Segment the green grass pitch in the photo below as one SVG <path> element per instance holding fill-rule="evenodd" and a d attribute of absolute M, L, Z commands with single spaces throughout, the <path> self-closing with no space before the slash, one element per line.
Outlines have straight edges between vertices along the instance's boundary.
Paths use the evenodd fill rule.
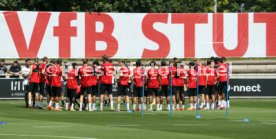
<path fill-rule="evenodd" d="M 0 121 L 8 123 L 4 125 L 0 125 L 0 139 L 43 139 L 47 138 L 56 139 L 127 139 L 165 139 L 184 138 L 191 139 L 195 138 L 210 139 L 244 138 L 253 139 L 255 138 L 260 139 L 276 138 L 276 99 L 231 99 L 231 108 L 229 111 L 229 119 L 225 118 L 225 110 L 205 111 L 200 111 L 201 119 L 195 119 L 196 111 L 174 111 L 171 118 L 168 111 L 158 112 L 145 112 L 143 120 L 140 112 L 129 113 L 124 111 L 120 112 L 105 111 L 103 112 L 71 112 L 63 111 L 59 112 L 43 110 L 27 109 L 23 108 L 24 105 L 23 100 L 0 100 Z M 248 118 L 250 122 L 243 122 L 243 118 Z"/>

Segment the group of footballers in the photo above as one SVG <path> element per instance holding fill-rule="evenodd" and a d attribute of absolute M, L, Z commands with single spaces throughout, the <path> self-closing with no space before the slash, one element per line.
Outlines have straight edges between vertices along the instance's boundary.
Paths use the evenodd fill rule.
<path fill-rule="evenodd" d="M 118 62 L 119 66 L 114 66 L 111 59 L 103 55 L 101 63 L 97 60 L 91 62 L 87 59 L 84 59 L 82 65 L 78 67 L 77 63 L 72 63 L 68 68 L 68 64 L 63 65 L 61 59 L 53 60 L 49 61 L 48 57 L 44 57 L 40 63 L 36 58 L 32 64 L 30 59 L 26 59 L 26 66 L 29 70 L 23 74 L 26 83 L 26 96 L 25 94 L 26 107 L 30 107 L 43 108 L 43 98 L 47 97 L 47 109 L 59 111 L 63 108 L 75 112 L 77 107 L 79 112 L 84 110 L 91 111 L 98 110 L 96 107 L 97 97 L 99 95 L 99 111 L 103 111 L 105 102 L 108 98 L 111 110 L 120 111 L 122 102 L 124 102 L 127 111 L 141 111 L 142 109 L 148 111 L 176 110 L 215 109 L 222 109 L 226 107 L 226 101 L 227 84 L 229 80 L 228 66 L 225 57 L 217 58 L 212 57 L 205 61 L 198 59 L 186 65 L 176 58 L 168 62 L 163 60 L 159 63 L 152 61 L 147 65 L 139 60 L 132 67 L 128 62 L 121 60 Z M 113 93 L 113 84 L 117 84 L 117 108 L 114 110 Z M 66 94 L 66 104 L 62 107 L 59 106 L 59 102 L 64 100 L 64 94 Z M 189 96 L 189 107 L 185 108 L 185 96 Z M 168 108 L 163 109 L 164 99 Z M 153 108 L 153 104 L 156 104 L 156 109 Z M 136 106 L 138 99 L 138 108 Z M 132 107 L 129 106 L 132 101 Z M 146 108 L 149 103 L 149 109 Z"/>

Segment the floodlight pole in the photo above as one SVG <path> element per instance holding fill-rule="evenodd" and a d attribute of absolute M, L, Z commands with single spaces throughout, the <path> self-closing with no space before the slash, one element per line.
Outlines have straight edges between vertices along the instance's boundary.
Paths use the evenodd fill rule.
<path fill-rule="evenodd" d="M 215 5 L 214 6 L 214 13 L 217 13 L 217 0 L 214 0 Z"/>

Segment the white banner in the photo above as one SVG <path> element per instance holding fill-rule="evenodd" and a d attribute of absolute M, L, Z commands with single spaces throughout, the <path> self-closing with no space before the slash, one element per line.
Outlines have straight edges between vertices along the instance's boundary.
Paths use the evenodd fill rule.
<path fill-rule="evenodd" d="M 95 13 L 59 12 L 15 12 L 1 11 L 0 16 L 0 58 L 15 58 L 38 57 L 46 56 L 56 58 L 97 58 L 106 55 L 115 58 L 171 58 L 175 57 L 182 58 L 205 58 L 213 56 L 240 57 L 276 57 L 276 13 L 244 13 L 214 14 L 210 13 L 192 14 L 183 13 L 179 14 L 164 13 L 162 14 L 146 13 L 142 14 L 134 13 Z"/>

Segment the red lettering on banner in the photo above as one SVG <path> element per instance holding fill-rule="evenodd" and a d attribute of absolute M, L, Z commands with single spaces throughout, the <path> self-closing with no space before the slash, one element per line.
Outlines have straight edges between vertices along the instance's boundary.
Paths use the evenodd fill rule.
<path fill-rule="evenodd" d="M 215 53 L 219 56 L 234 57 L 242 57 L 246 52 L 248 48 L 248 14 L 246 13 L 238 14 L 238 34 L 237 46 L 235 49 L 231 50 L 225 48 L 224 43 L 224 29 L 223 31 L 224 25 L 224 20 L 223 22 L 224 15 L 221 13 L 217 14 L 213 14 L 213 45 Z"/>
<path fill-rule="evenodd" d="M 37 16 L 32 35 L 30 40 L 29 47 L 27 47 L 26 39 L 21 26 L 17 12 L 4 12 L 4 16 L 5 18 L 12 37 L 19 56 L 21 58 L 25 58 L 36 57 L 39 49 L 47 27 L 51 14 L 52 13 L 47 13 L 43 12 L 43 13 L 38 12 Z"/>
<path fill-rule="evenodd" d="M 142 30 L 144 35 L 149 39 L 155 42 L 159 45 L 159 49 L 155 50 L 144 49 L 142 56 L 142 58 L 166 58 L 168 55 L 170 51 L 170 42 L 168 38 L 162 33 L 154 29 L 153 25 L 158 22 L 167 24 L 168 18 L 168 14 L 148 14 L 143 18 L 142 25 Z"/>
<path fill-rule="evenodd" d="M 109 57 L 111 57 L 115 55 L 118 49 L 118 43 L 115 37 L 111 35 L 114 29 L 114 22 L 111 16 L 107 14 L 102 13 L 100 14 L 90 13 L 86 13 L 85 16 L 85 56 L 86 58 L 91 57 L 95 58 L 96 57 L 100 57 L 104 55 L 106 55 Z M 106 42 L 107 46 L 107 49 L 105 50 L 96 50 L 96 42 L 98 41 L 102 41 Z M 96 32 L 96 22 L 101 22 L 103 25 L 103 31 L 101 32 Z"/>
<path fill-rule="evenodd" d="M 275 57 L 276 55 L 276 37 L 275 39 L 276 33 L 276 15 L 274 12 L 273 14 L 269 13 L 254 13 L 254 22 L 257 23 L 266 23 L 266 56 L 269 57 Z"/>
<path fill-rule="evenodd" d="M 67 12 L 65 13 L 60 13 L 59 18 L 59 26 L 54 27 L 53 34 L 54 32 L 54 36 L 58 36 L 59 38 L 59 57 L 62 58 L 70 58 L 71 54 L 70 55 L 71 48 L 70 50 L 71 44 L 70 40 L 71 36 L 77 36 L 77 29 L 76 27 L 72 27 L 70 24 L 72 20 L 76 20 L 77 16 L 77 14 L 73 12 L 69 13 Z"/>
<path fill-rule="evenodd" d="M 174 13 L 176 14 L 172 14 L 172 23 L 177 24 L 182 24 L 185 26 L 184 29 L 184 57 L 189 57 L 194 58 L 195 56 L 195 24 L 202 23 L 208 23 L 208 14 L 180 14 Z"/>

